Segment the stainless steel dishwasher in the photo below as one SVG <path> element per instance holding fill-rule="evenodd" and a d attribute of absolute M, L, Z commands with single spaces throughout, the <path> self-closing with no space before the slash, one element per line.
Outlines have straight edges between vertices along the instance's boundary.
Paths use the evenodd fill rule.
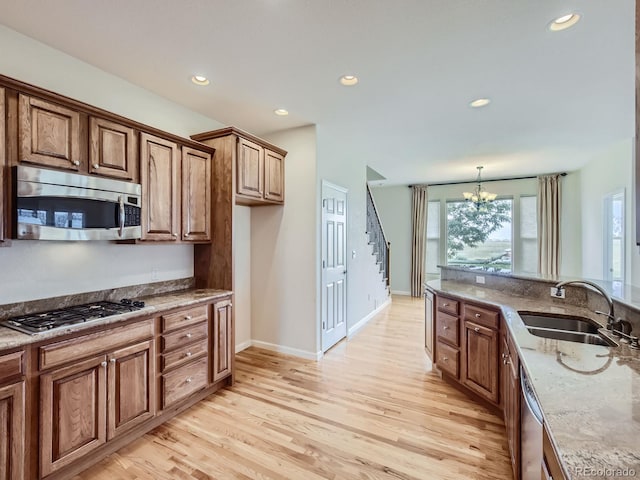
<path fill-rule="evenodd" d="M 522 480 L 539 480 L 541 476 L 541 464 L 543 457 L 543 426 L 542 413 L 536 398 L 524 370 L 521 365 L 520 369 L 521 391 L 521 466 Z"/>

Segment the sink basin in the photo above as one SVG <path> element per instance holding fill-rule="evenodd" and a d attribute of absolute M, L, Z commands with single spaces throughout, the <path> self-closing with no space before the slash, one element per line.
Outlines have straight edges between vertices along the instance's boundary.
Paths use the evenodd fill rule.
<path fill-rule="evenodd" d="M 546 314 L 527 312 L 519 312 L 519 315 L 530 333 L 536 336 L 553 339 L 606 346 L 616 346 L 613 342 L 598 333 L 600 326 L 588 319 L 580 317 L 572 317 L 558 316 L 551 314 Z"/>

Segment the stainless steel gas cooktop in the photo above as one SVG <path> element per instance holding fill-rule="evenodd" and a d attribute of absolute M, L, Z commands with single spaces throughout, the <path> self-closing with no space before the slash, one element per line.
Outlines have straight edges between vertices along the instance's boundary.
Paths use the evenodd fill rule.
<path fill-rule="evenodd" d="M 145 306 L 144 302 L 124 299 L 119 303 L 104 301 L 74 306 L 56 310 L 13 317 L 0 322 L 0 325 L 33 335 L 63 328 L 78 324 L 106 318 L 125 313 L 138 310 Z"/>

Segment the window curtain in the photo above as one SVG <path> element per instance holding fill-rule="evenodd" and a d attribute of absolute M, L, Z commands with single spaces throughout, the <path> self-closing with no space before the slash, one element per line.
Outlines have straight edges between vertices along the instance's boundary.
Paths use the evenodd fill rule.
<path fill-rule="evenodd" d="M 540 274 L 556 276 L 559 274 L 560 252 L 560 219 L 561 197 L 561 189 L 560 174 L 553 175 L 538 176 L 538 209 L 537 216 L 538 238 L 538 271 Z"/>
<path fill-rule="evenodd" d="M 424 278 L 426 239 L 427 211 L 428 205 L 427 186 L 415 186 L 411 188 L 413 192 L 412 205 L 412 240 L 411 263 L 411 296 L 416 297 L 420 297 L 422 293 Z"/>

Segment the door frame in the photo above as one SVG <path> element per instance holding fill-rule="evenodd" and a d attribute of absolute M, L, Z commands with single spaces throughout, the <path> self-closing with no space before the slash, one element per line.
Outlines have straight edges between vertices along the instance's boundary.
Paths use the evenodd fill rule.
<path fill-rule="evenodd" d="M 348 276 L 349 268 L 347 268 L 347 264 L 349 257 L 346 253 L 348 252 L 349 232 L 349 192 L 348 188 L 341 186 L 322 178 L 320 192 L 320 200 L 319 204 L 321 212 L 321 219 L 319 231 L 320 238 L 319 247 L 320 245 L 319 265 L 320 273 L 319 292 L 320 305 L 318 321 L 318 326 L 320 341 L 320 351 L 322 355 L 333 346 L 342 340 L 348 337 Z M 336 190 L 345 194 L 345 216 L 346 220 L 345 233 L 345 266 L 346 270 L 345 277 L 345 310 L 344 314 L 345 322 L 345 336 L 333 345 L 326 348 L 323 342 L 323 330 L 322 321 L 323 323 L 324 287 L 323 283 L 324 279 L 323 255 L 325 239 L 323 233 L 323 228 L 325 219 L 324 202 L 323 194 L 326 187 Z"/>

